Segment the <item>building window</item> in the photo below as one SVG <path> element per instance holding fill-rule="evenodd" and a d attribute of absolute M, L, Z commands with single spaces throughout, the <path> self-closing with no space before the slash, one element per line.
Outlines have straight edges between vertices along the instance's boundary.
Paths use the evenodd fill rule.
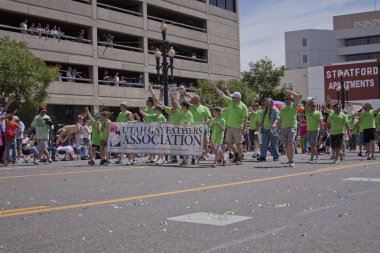
<path fill-rule="evenodd" d="M 302 46 L 305 47 L 307 46 L 307 40 L 308 39 L 304 38 L 302 40 Z"/>
<path fill-rule="evenodd" d="M 308 62 L 307 55 L 303 55 L 302 58 L 303 63 L 307 63 Z"/>
<path fill-rule="evenodd" d="M 236 0 L 209 0 L 209 4 L 215 6 L 232 12 L 236 12 Z"/>
<path fill-rule="evenodd" d="M 349 55 L 345 56 L 345 61 L 354 61 L 367 60 L 380 58 L 380 52 L 377 52 L 368 54 L 363 54 Z"/>

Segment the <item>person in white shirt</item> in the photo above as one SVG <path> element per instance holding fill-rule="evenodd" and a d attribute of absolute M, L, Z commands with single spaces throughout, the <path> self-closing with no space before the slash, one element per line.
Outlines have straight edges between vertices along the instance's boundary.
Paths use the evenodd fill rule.
<path fill-rule="evenodd" d="M 28 33 L 27 28 L 27 22 L 28 22 L 26 18 L 24 21 L 20 23 L 21 33 L 26 34 Z"/>
<path fill-rule="evenodd" d="M 120 80 L 119 77 L 119 72 L 116 72 L 115 76 L 114 77 L 114 81 L 113 79 L 114 86 L 119 87 Z"/>

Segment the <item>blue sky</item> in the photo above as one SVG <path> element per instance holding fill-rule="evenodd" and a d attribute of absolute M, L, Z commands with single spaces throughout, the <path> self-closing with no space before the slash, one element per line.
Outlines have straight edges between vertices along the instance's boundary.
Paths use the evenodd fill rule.
<path fill-rule="evenodd" d="M 276 66 L 285 65 L 284 32 L 288 31 L 306 29 L 333 29 L 333 16 L 358 12 L 371 11 L 375 9 L 375 0 L 240 0 L 240 28 L 241 50 L 241 64 L 242 70 L 248 70 L 248 62 L 255 61 L 267 57 L 273 61 Z M 380 0 L 377 0 L 377 9 L 380 10 Z"/>

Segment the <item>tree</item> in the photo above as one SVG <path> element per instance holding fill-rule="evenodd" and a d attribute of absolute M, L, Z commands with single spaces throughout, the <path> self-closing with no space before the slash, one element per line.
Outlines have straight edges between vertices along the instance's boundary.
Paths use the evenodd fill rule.
<path fill-rule="evenodd" d="M 231 93 L 239 90 L 242 95 L 242 100 L 246 105 L 250 105 L 254 100 L 256 96 L 255 92 L 248 86 L 248 83 L 237 79 L 233 79 L 227 82 L 225 81 L 216 81 L 218 86 L 222 91 L 226 86 Z M 198 80 L 199 88 L 197 94 L 201 97 L 203 105 L 210 107 L 217 106 L 221 106 L 223 103 L 222 98 L 219 97 L 211 85 L 209 80 Z"/>
<path fill-rule="evenodd" d="M 255 63 L 251 62 L 249 63 L 250 71 L 248 72 L 246 71 L 242 73 L 243 78 L 243 82 L 247 82 L 249 87 L 255 91 L 257 96 L 256 101 L 259 102 L 263 101 L 266 98 L 270 97 L 275 100 L 279 100 L 283 98 L 283 89 L 280 85 L 281 78 L 284 76 L 285 69 L 284 66 L 279 67 L 275 67 L 271 60 L 266 58 L 260 60 Z"/>
<path fill-rule="evenodd" d="M 3 101 L 10 97 L 14 97 L 14 104 L 18 105 L 23 104 L 23 107 L 34 108 L 38 107 L 43 102 L 47 95 L 47 89 L 49 85 L 55 78 L 58 73 L 58 67 L 48 67 L 43 60 L 33 55 L 27 48 L 25 42 L 18 42 L 5 37 L 0 37 L 0 100 Z"/>

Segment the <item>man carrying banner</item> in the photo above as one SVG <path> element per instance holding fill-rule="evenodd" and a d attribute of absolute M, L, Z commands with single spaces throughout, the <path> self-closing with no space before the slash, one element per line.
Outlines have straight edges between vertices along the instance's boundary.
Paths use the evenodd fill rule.
<path fill-rule="evenodd" d="M 193 96 L 187 93 L 187 94 L 191 99 L 190 104 L 191 102 L 190 107 L 189 109 L 193 116 L 194 122 L 195 123 L 207 124 L 211 119 L 211 113 L 209 109 L 205 106 L 204 107 L 201 103 L 200 97 L 197 95 Z M 204 150 L 203 155 L 206 155 L 208 152 L 209 132 L 209 130 L 205 125 L 204 134 L 204 143 L 203 148 Z M 199 160 L 194 157 L 193 156 L 191 163 L 193 165 L 197 163 L 198 161 Z"/>
<path fill-rule="evenodd" d="M 126 122 L 127 120 L 127 116 L 128 114 L 132 114 L 131 112 L 127 110 L 128 105 L 127 102 L 122 102 L 120 105 L 120 112 L 117 119 L 117 122 Z M 123 164 L 124 162 L 125 154 L 121 153 L 120 152 L 120 156 L 118 161 L 116 161 L 116 164 Z"/>
<path fill-rule="evenodd" d="M 212 84 L 215 90 L 219 96 L 223 97 L 227 104 L 229 112 L 228 117 L 226 123 L 226 141 L 229 148 L 234 154 L 234 159 L 232 163 L 239 164 L 243 163 L 242 162 L 241 158 L 243 153 L 243 148 L 242 144 L 243 140 L 243 135 L 247 130 L 247 126 L 248 110 L 245 104 L 241 100 L 241 94 L 238 92 L 234 92 L 230 97 L 226 96 L 223 92 L 219 90 L 214 82 Z"/>
<path fill-rule="evenodd" d="M 143 115 L 144 119 L 148 122 L 157 123 L 164 123 L 166 122 L 166 118 L 165 117 L 162 113 L 163 113 L 163 109 L 161 106 L 157 105 L 154 110 L 154 114 L 147 114 L 141 107 L 140 110 L 140 114 Z M 164 164 L 164 155 L 162 154 L 158 154 L 158 158 L 155 162 L 155 160 L 147 161 L 150 163 L 157 163 L 155 164 L 160 165 Z"/>

